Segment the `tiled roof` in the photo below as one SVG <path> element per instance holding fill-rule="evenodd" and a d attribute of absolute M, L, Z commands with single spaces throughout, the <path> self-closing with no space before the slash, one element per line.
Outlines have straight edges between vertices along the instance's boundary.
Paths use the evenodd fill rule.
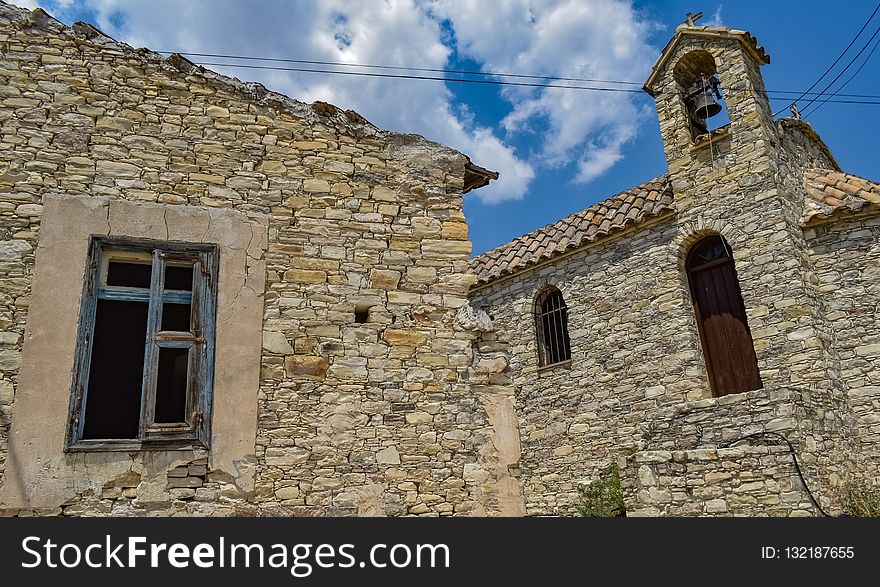
<path fill-rule="evenodd" d="M 859 212 L 867 207 L 880 208 L 880 184 L 866 179 L 836 171 L 816 168 L 806 170 L 804 176 L 804 184 L 807 195 L 803 214 L 801 220 L 802 224 L 814 221 L 826 219 L 836 212 L 841 211 Z"/>
<path fill-rule="evenodd" d="M 514 272 L 590 242 L 649 217 L 673 210 L 672 189 L 667 177 L 663 176 L 636 186 L 556 222 L 517 238 L 497 248 L 470 259 L 470 270 L 483 282 Z"/>

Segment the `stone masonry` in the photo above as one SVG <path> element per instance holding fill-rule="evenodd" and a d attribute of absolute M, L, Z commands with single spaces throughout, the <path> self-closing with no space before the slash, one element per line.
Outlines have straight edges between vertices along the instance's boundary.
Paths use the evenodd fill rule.
<path fill-rule="evenodd" d="M 0 332 L 0 510 L 6 515 L 54 514 L 167 515 L 487 515 L 512 511 L 488 479 L 498 467 L 494 422 L 505 417 L 506 397 L 487 380 L 494 367 L 474 367 L 472 346 L 479 335 L 478 315 L 468 312 L 467 292 L 477 278 L 468 273 L 469 244 L 461 194 L 498 176 L 474 165 L 462 154 L 419 137 L 380 131 L 355 113 L 318 102 L 310 106 L 195 66 L 178 56 L 167 58 L 120 44 L 85 23 L 67 28 L 39 9 L 32 12 L 1 4 L 0 23 Z M 226 336 L 218 332 L 213 435 L 210 450 L 155 451 L 135 453 L 64 453 L 64 430 L 88 233 L 217 243 L 221 248 L 219 319 L 236 325 Z M 229 236 L 233 226 L 254 225 L 253 235 L 240 242 Z M 65 327 L 54 333 L 43 324 L 50 315 Z M 366 323 L 356 323 L 355 310 L 368 311 Z M 248 316 L 256 308 L 256 328 Z"/>
<path fill-rule="evenodd" d="M 764 432 L 776 432 L 791 440 L 811 490 L 828 511 L 840 512 L 848 483 L 877 481 L 878 379 L 877 359 L 878 259 L 877 184 L 841 173 L 832 155 L 810 125 L 794 119 L 774 120 L 758 68 L 770 59 L 749 33 L 725 28 L 680 25 L 659 59 L 644 89 L 655 97 L 669 173 L 472 259 L 472 269 L 480 279 L 471 294 L 472 303 L 492 316 L 497 340 L 510 346 L 510 367 L 523 450 L 516 474 L 522 485 L 527 514 L 537 515 L 572 513 L 580 486 L 596 478 L 611 461 L 619 460 L 629 513 L 636 515 L 819 515 L 794 471 L 792 456 Z M 684 264 L 689 250 L 703 236 L 720 233 L 731 246 L 763 389 L 712 398 Z M 560 290 L 567 304 L 572 360 L 544 367 L 538 363 L 535 298 L 550 285 Z M 730 123 L 695 137 L 683 101 L 684 79 L 718 74 Z"/>
<path fill-rule="evenodd" d="M 629 510 L 628 515 L 643 516 L 815 516 L 815 508 L 804 492 L 794 469 L 789 450 L 785 447 L 765 447 L 751 446 L 746 448 L 701 449 L 674 452 L 654 451 L 642 451 L 628 458 L 625 467 L 635 470 L 635 475 L 626 478 L 626 502 L 639 504 L 638 508 Z"/>
<path fill-rule="evenodd" d="M 497 177 L 460 153 L 417 136 L 381 131 L 356 114 L 319 101 L 311 105 L 202 69 L 183 58 L 127 47 L 82 22 L 67 28 L 39 9 L 31 12 L 0 3 L 0 425 L 0 515 L 570 515 L 581 488 L 617 462 L 629 515 L 819 515 L 810 495 L 831 513 L 841 513 L 849 483 L 880 480 L 880 184 L 845 174 L 809 123 L 772 115 L 759 70 L 770 58 L 747 31 L 679 25 L 644 86 L 655 99 L 669 172 L 472 259 L 461 197 Z M 95 235 L 214 245 L 219 253 L 211 441 L 206 448 L 75 452 L 65 444 L 90 237 Z M 762 388 L 713 398 L 685 265 L 690 248 L 706 235 L 721 235 L 731 247 Z M 567 305 L 571 358 L 548 366 L 540 365 L 534 301 L 550 286 L 559 289 Z M 695 78 L 718 75 L 730 123 L 697 135 L 682 94 Z M 795 457 L 809 486 L 796 474 Z"/>

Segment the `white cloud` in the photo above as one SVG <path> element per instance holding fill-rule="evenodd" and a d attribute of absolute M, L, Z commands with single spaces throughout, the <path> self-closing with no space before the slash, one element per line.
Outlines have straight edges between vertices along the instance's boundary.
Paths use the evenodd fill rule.
<path fill-rule="evenodd" d="M 724 26 L 721 13 L 722 13 L 723 4 L 719 4 L 716 10 L 712 15 L 706 22 L 702 23 L 697 23 L 707 26 Z"/>
<path fill-rule="evenodd" d="M 645 79 L 656 52 L 645 41 L 654 26 L 639 20 L 630 3 L 619 0 L 549 0 L 537 3 L 526 0 L 513 0 L 494 7 L 488 20 L 485 3 L 478 0 L 435 0 L 434 9 L 453 23 L 460 51 L 485 65 L 486 70 L 531 72 L 539 75 L 625 81 Z M 537 164 L 555 166 L 576 162 L 579 169 L 574 181 L 587 182 L 602 174 L 620 159 L 623 146 L 634 137 L 646 114 L 635 105 L 632 94 L 554 89 L 505 89 L 503 95 L 513 108 L 501 123 L 508 132 L 520 132 L 545 125 L 537 154 Z M 583 86 L 598 85 L 639 90 L 637 85 L 576 83 Z"/>
<path fill-rule="evenodd" d="M 152 49 L 437 68 L 447 67 L 452 50 L 448 31 L 452 30 L 458 51 L 489 70 L 619 80 L 643 80 L 655 54 L 644 41 L 652 25 L 640 21 L 628 0 L 513 0 L 488 5 L 482 0 L 376 0 L 364 3 L 341 0 L 266 0 L 258 4 L 227 0 L 79 0 L 97 15 L 97 26 L 115 38 Z M 333 76 L 252 69 L 211 68 L 242 78 L 261 81 L 268 87 L 304 101 L 322 100 L 356 110 L 379 127 L 405 132 L 415 132 L 463 151 L 477 164 L 501 172 L 501 179 L 473 193 L 486 203 L 522 198 L 540 166 L 577 165 L 575 181 L 586 182 L 606 172 L 621 156 L 621 148 L 634 136 L 645 114 L 636 107 L 631 94 L 507 87 L 500 92 L 509 112 L 496 129 L 481 126 L 464 110 L 455 106 L 453 93 L 442 83 L 347 76 Z M 74 0 L 18 0 L 18 4 L 42 4 L 62 18 Z M 512 141 L 535 132 L 535 147 L 530 153 L 515 149 Z"/>

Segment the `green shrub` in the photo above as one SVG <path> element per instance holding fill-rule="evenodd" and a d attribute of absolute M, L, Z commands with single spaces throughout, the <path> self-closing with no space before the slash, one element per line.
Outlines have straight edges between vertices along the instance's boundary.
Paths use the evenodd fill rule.
<path fill-rule="evenodd" d="M 578 514 L 584 517 L 616 517 L 625 516 L 625 508 L 620 479 L 620 473 L 617 465 L 615 461 L 600 474 L 599 478 L 588 485 L 579 488 L 579 497 L 575 506 Z"/>
<path fill-rule="evenodd" d="M 870 483 L 862 481 L 846 483 L 846 507 L 848 515 L 856 517 L 880 517 L 880 487 L 876 482 Z"/>

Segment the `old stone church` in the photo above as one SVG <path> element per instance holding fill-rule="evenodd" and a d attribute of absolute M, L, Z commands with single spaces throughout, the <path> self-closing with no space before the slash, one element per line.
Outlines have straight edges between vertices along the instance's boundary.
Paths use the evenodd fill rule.
<path fill-rule="evenodd" d="M 2 3 L 0 11 L 0 511 L 5 515 L 564 515 L 574 513 L 580 489 L 617 463 L 628 515 L 817 515 L 844 511 L 848 487 L 877 479 L 880 460 L 880 185 L 844 173 L 811 126 L 794 118 L 773 119 L 759 69 L 770 57 L 747 31 L 687 24 L 678 26 L 644 86 L 656 103 L 669 172 L 473 259 L 461 197 L 498 177 L 460 153 L 417 136 L 381 131 L 355 113 L 323 103 L 309 105 L 204 69 L 175 54 L 169 58 L 119 43 L 83 22 L 68 28 L 39 9 L 32 12 Z M 723 101 L 728 124 L 711 124 Z"/>

